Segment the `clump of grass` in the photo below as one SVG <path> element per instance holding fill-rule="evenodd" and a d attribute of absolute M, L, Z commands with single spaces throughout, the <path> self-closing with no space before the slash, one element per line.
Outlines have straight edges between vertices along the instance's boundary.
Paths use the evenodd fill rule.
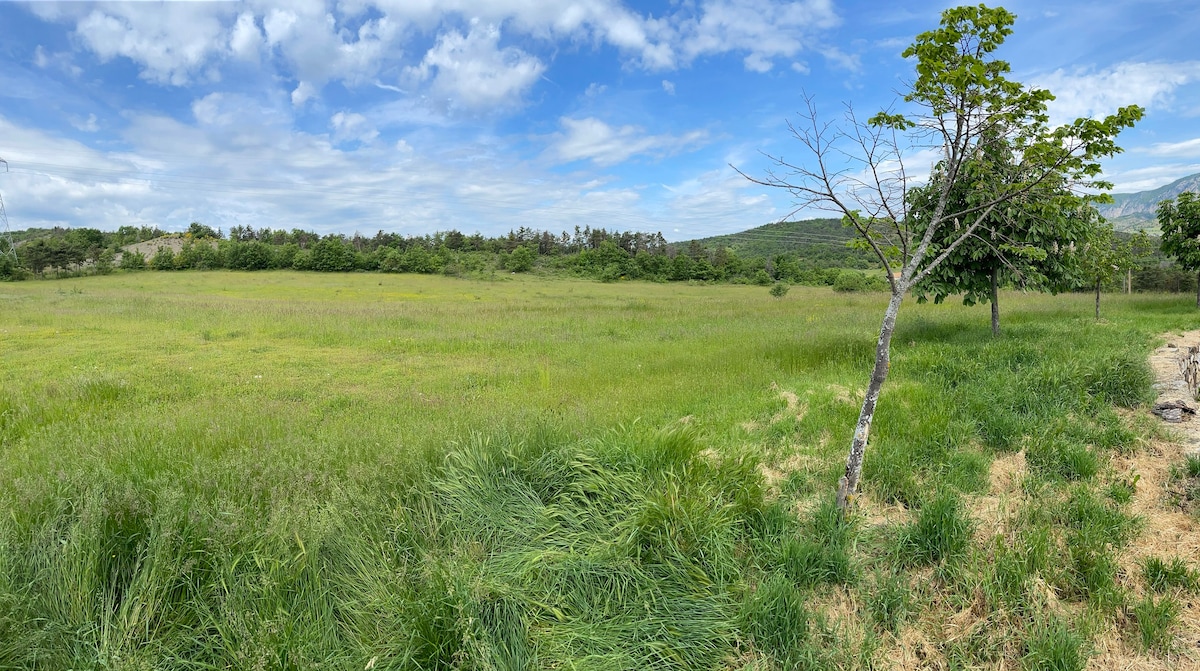
<path fill-rule="evenodd" d="M 1115 551 L 1125 545 L 1139 529 L 1139 521 L 1123 512 L 1117 505 L 1102 499 L 1089 489 L 1080 487 L 1075 489 L 1067 500 L 1061 519 L 1067 528 L 1066 545 L 1069 562 L 1062 574 L 1063 586 L 1071 593 L 1085 598 L 1103 608 L 1113 608 L 1123 603 L 1125 596 L 1116 579 L 1118 568 Z"/>
<path fill-rule="evenodd" d="M 781 667 L 793 666 L 808 653 L 811 633 L 811 616 L 806 607 L 804 594 L 786 576 L 777 573 L 769 576 L 755 589 L 743 605 L 740 616 L 740 628 L 751 637 L 756 647 L 768 653 L 776 659 Z"/>
<path fill-rule="evenodd" d="M 1136 493 L 1140 475 L 1135 473 L 1129 476 L 1116 478 L 1107 485 L 1106 492 L 1106 496 L 1119 505 L 1124 505 L 1128 504 Z"/>
<path fill-rule="evenodd" d="M 1185 461 L 1184 472 L 1187 477 L 1192 478 L 1200 478 L 1200 454 L 1189 454 Z"/>
<path fill-rule="evenodd" d="M 902 566 L 911 566 L 933 564 L 947 558 L 962 556 L 969 546 L 973 524 L 958 495 L 949 491 L 943 491 L 919 509 L 916 520 L 901 529 L 895 539 L 894 555 Z"/>
<path fill-rule="evenodd" d="M 1071 440 L 1056 439 L 1046 436 L 1039 440 L 1032 441 L 1026 452 L 1026 458 L 1029 470 L 1045 477 L 1074 481 L 1089 479 L 1100 470 L 1100 461 L 1096 454 L 1085 445 Z"/>
<path fill-rule="evenodd" d="M 1180 589 L 1190 591 L 1200 590 L 1200 573 L 1190 568 L 1182 558 L 1175 557 L 1169 563 L 1156 556 L 1145 558 L 1141 565 L 1143 578 L 1148 588 L 1156 592 L 1163 592 L 1173 589 Z"/>
<path fill-rule="evenodd" d="M 1200 511 L 1200 454 L 1192 454 L 1187 456 L 1184 462 L 1172 465 L 1169 472 L 1168 493 L 1176 504 L 1185 511 Z"/>
<path fill-rule="evenodd" d="M 1004 609 L 1019 614 L 1025 614 L 1032 606 L 1028 594 L 1028 588 L 1034 578 L 1051 571 L 1054 557 L 1058 551 L 1050 528 L 1038 525 L 1026 528 L 1014 539 L 996 538 L 990 559 L 982 569 L 981 587 L 987 602 L 997 609 Z"/>
<path fill-rule="evenodd" d="M 1144 356 L 1133 353 L 1127 353 L 1121 356 L 1097 358 L 1092 367 L 1084 376 L 1088 393 L 1107 404 L 1130 408 L 1136 407 L 1153 399 L 1152 385 L 1155 377 Z"/>
<path fill-rule="evenodd" d="M 855 575 L 850 554 L 856 533 L 856 525 L 853 517 L 841 515 L 833 498 L 826 498 L 812 512 L 800 531 L 800 537 L 788 539 L 785 543 L 781 555 L 781 564 L 786 575 L 798 585 L 810 587 L 820 584 L 847 584 L 854 581 Z"/>
<path fill-rule="evenodd" d="M 1083 671 L 1087 663 L 1086 640 L 1082 632 L 1071 628 L 1067 623 L 1054 616 L 1049 616 L 1035 621 L 1027 632 L 1025 643 L 1025 654 L 1021 659 L 1022 667 L 1030 671 Z"/>
<path fill-rule="evenodd" d="M 865 609 L 875 627 L 894 635 L 898 634 L 901 626 L 914 610 L 915 604 L 909 585 L 901 574 L 890 573 L 876 573 L 873 582 L 869 587 L 864 600 Z"/>
<path fill-rule="evenodd" d="M 1133 613 L 1143 647 L 1163 654 L 1169 653 L 1173 639 L 1172 630 L 1177 624 L 1180 611 L 1180 603 L 1168 595 L 1156 600 L 1148 594 L 1144 599 L 1134 606 Z"/>

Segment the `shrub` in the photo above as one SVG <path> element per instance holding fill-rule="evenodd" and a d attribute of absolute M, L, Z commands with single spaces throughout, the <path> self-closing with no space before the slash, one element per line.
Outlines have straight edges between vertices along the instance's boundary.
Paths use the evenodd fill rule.
<path fill-rule="evenodd" d="M 885 280 L 880 277 L 851 270 L 841 270 L 833 281 L 833 290 L 840 292 L 858 292 L 881 291 L 887 288 Z"/>
<path fill-rule="evenodd" d="M 513 250 L 506 261 L 505 267 L 512 272 L 527 272 L 532 269 L 536 259 L 536 253 L 530 246 L 522 245 Z"/>
<path fill-rule="evenodd" d="M 150 263 L 150 267 L 157 271 L 167 271 L 175 269 L 175 255 L 172 249 L 161 245 L 151 259 Z"/>
<path fill-rule="evenodd" d="M 770 285 L 772 281 L 770 275 L 763 269 L 758 269 L 753 276 L 753 282 L 757 285 L 764 286 Z"/>
<path fill-rule="evenodd" d="M 145 270 L 147 263 L 145 257 L 141 252 L 125 252 L 122 256 L 119 266 L 122 270 Z"/>
<path fill-rule="evenodd" d="M 114 267 L 115 254 L 112 249 L 106 248 L 98 255 L 96 262 L 96 270 L 97 274 L 105 275 L 109 274 L 113 271 Z"/>
<path fill-rule="evenodd" d="M 781 282 L 778 282 L 773 285 L 769 291 L 770 295 L 776 298 L 782 298 L 788 293 L 789 287 L 785 284 Z"/>

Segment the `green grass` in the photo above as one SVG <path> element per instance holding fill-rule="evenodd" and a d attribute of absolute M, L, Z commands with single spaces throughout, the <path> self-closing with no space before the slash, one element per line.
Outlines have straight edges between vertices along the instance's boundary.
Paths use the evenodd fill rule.
<path fill-rule="evenodd" d="M 1141 403 L 1150 391 L 1143 359 L 1156 334 L 1194 321 L 1187 298 L 1106 296 L 1106 323 L 1091 320 L 1090 296 L 1006 296 L 1005 335 L 991 338 L 984 308 L 905 304 L 867 458 L 864 490 L 872 501 L 904 504 L 912 514 L 886 525 L 837 517 L 829 498 L 844 460 L 886 297 L 797 287 L 778 299 L 758 287 L 595 283 L 516 276 L 491 282 L 407 275 L 152 273 L 0 285 L 0 669 L 307 668 L 379 669 L 520 668 L 642 669 L 861 668 L 886 663 L 881 642 L 902 628 L 961 610 L 977 591 L 1005 609 L 992 627 L 1025 647 L 1000 649 L 980 638 L 973 656 L 1007 654 L 1033 668 L 1070 668 L 1087 654 L 1086 633 L 1045 623 L 1033 583 L 1043 579 L 1067 598 L 1111 613 L 1125 602 L 1114 559 L 1139 528 L 1102 474 L 1108 453 L 1135 450 L 1139 436 L 1111 408 Z M 1015 546 L 974 540 L 971 500 L 986 489 L 993 457 L 1026 448 L 1031 470 Z M 860 594 L 850 615 L 826 612 L 831 598 Z"/>

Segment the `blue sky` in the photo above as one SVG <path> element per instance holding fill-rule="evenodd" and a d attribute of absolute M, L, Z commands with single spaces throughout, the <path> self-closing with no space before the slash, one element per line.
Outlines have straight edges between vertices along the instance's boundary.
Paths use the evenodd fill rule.
<path fill-rule="evenodd" d="M 894 103 L 913 69 L 899 54 L 918 32 L 935 27 L 945 3 L 812 0 L 672 0 L 636 3 L 613 0 L 364 0 L 272 2 L 0 2 L 0 154 L 12 167 L 0 180 L 12 227 L 148 225 L 179 231 L 195 220 L 226 229 L 234 225 L 371 234 L 381 230 L 417 235 L 451 228 L 492 235 L 522 226 L 557 231 L 585 225 L 662 232 L 671 240 L 739 231 L 779 219 L 793 209 L 787 197 L 747 182 L 728 166 L 759 174 L 767 165 L 760 152 L 805 159 L 785 125 L 812 95 L 822 116 L 835 117 L 847 102 L 865 114 Z M 1105 163 L 1105 174 L 1121 192 L 1152 188 L 1200 170 L 1200 3 L 1191 1 L 1047 2 L 1005 2 L 1019 18 L 999 57 L 1012 62 L 1015 79 L 1055 92 L 1054 119 L 1103 114 L 1134 102 L 1147 108 L 1146 119 L 1119 139 L 1127 152 Z"/>

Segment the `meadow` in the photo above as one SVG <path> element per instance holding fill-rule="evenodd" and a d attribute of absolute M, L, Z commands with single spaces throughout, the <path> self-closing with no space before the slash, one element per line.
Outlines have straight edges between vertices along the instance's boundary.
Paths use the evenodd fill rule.
<path fill-rule="evenodd" d="M 1185 640 L 1200 584 L 1195 557 L 1148 556 L 1132 571 L 1126 556 L 1145 523 L 1130 507 L 1149 494 L 1121 464 L 1162 437 L 1143 406 L 1154 397 L 1145 356 L 1163 333 L 1195 328 L 1189 296 L 1105 295 L 1103 321 L 1093 320 L 1091 295 L 1004 295 L 1003 335 L 991 337 L 986 307 L 906 304 L 900 314 L 890 379 L 880 400 L 858 513 L 843 520 L 831 506 L 887 297 L 796 286 L 780 299 L 754 286 L 593 282 L 514 275 L 486 281 L 422 275 L 280 273 L 134 273 L 0 286 L 0 669 L 827 669 L 916 667 L 910 653 L 947 668 L 1079 668 L 1099 655 L 1103 638 L 1147 664 L 1196 663 L 1195 641 Z M 997 463 L 1022 465 L 998 513 L 991 509 Z M 1200 482 L 1200 464 L 1181 463 L 1173 474 Z"/>

